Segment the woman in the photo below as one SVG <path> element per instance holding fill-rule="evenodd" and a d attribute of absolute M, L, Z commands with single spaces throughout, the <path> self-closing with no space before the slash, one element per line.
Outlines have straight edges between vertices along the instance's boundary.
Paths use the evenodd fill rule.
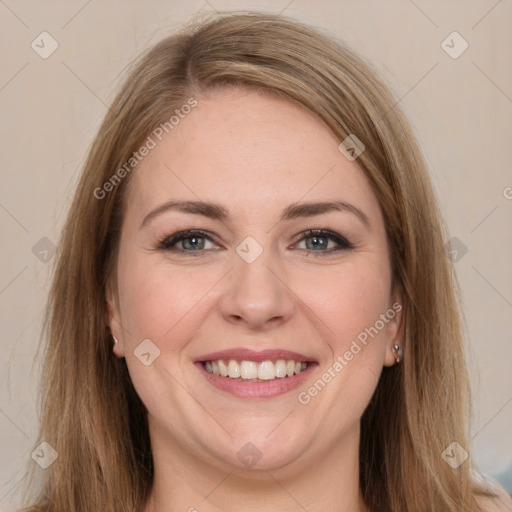
<path fill-rule="evenodd" d="M 478 481 L 468 446 L 469 394 L 453 275 L 443 249 L 443 226 L 420 151 L 393 98 L 367 64 L 351 50 L 292 20 L 258 13 L 232 14 L 189 28 L 160 42 L 138 61 L 109 110 L 89 153 L 63 235 L 48 310 L 40 442 L 47 461 L 42 488 L 29 510 L 60 511 L 168 511 L 259 510 L 274 511 L 475 511 L 508 510 L 510 497 L 500 488 L 494 494 Z"/>

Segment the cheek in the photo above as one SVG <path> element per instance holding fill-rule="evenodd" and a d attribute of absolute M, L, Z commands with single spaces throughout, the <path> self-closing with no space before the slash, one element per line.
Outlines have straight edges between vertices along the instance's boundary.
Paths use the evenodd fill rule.
<path fill-rule="evenodd" d="M 183 348 L 201 323 L 199 316 L 204 310 L 202 299 L 218 280 L 209 273 L 192 267 L 176 269 L 166 262 L 143 254 L 120 259 L 119 272 L 119 292 L 121 304 L 121 317 L 126 334 L 125 339 L 125 353 L 126 361 L 134 387 L 147 408 L 154 413 L 161 410 L 163 401 L 173 406 L 172 411 L 180 411 L 179 402 L 188 398 L 181 395 L 180 387 L 176 382 L 176 378 L 181 382 L 180 367 L 177 361 Z M 159 356 L 153 359 L 155 349 L 150 345 L 143 351 L 139 349 L 142 341 L 148 339 L 157 346 Z M 147 366 L 136 356 L 147 352 L 152 362 Z"/>
<path fill-rule="evenodd" d="M 163 341 L 173 333 L 173 338 L 179 341 L 179 333 L 183 331 L 185 325 L 196 315 L 201 311 L 201 304 L 209 290 L 213 288 L 219 278 L 211 272 L 201 271 L 197 266 L 183 267 L 178 269 L 162 261 L 155 262 L 152 257 L 141 255 L 119 267 L 119 289 L 121 300 L 121 309 L 122 319 L 132 343 L 145 338 Z"/>
<path fill-rule="evenodd" d="M 357 418 L 361 417 L 375 391 L 383 365 L 386 349 L 387 324 L 381 320 L 381 316 L 389 314 L 390 275 L 382 261 L 375 259 L 373 264 L 362 264 L 341 266 L 327 276 L 315 280 L 315 287 L 310 284 L 302 289 L 300 296 L 307 298 L 305 302 L 319 320 L 315 322 L 322 330 L 322 339 L 328 347 L 331 357 L 325 360 L 317 380 L 311 387 L 302 389 L 299 398 L 301 404 L 318 408 L 329 420 L 325 422 L 331 429 L 334 424 L 339 434 L 345 432 Z"/>
<path fill-rule="evenodd" d="M 373 261 L 369 258 L 364 262 L 360 261 L 356 264 L 341 265 L 322 274 L 315 275 L 315 280 L 304 283 L 298 294 L 321 321 L 323 331 L 333 351 L 337 354 L 344 352 L 355 338 L 368 328 L 375 325 L 381 314 L 385 314 L 389 306 L 390 276 L 386 266 L 380 258 Z"/>

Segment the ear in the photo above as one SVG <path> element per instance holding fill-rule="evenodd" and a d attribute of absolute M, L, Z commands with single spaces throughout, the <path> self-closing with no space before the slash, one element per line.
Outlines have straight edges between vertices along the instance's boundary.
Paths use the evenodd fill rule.
<path fill-rule="evenodd" d="M 399 345 L 404 351 L 404 308 L 403 295 L 400 289 L 397 286 L 391 297 L 390 305 L 386 313 L 386 315 L 389 319 L 386 330 L 386 353 L 384 362 L 384 366 L 392 366 L 396 364 L 396 358 L 392 348 L 394 344 Z"/>
<path fill-rule="evenodd" d="M 122 327 L 120 315 L 118 295 L 117 288 L 112 278 L 107 281 L 106 292 L 107 318 L 108 325 L 112 334 L 118 341 L 114 344 L 113 351 L 116 356 L 121 358 L 125 356 L 124 335 Z"/>

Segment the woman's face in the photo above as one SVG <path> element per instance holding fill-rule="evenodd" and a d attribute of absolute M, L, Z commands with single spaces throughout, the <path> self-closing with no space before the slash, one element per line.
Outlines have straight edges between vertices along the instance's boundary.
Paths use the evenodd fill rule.
<path fill-rule="evenodd" d="M 120 244 L 117 277 L 117 303 L 108 291 L 111 330 L 118 340 L 114 353 L 125 358 L 135 388 L 147 408 L 153 448 L 193 457 L 202 464 L 242 469 L 305 468 L 344 443 L 357 443 L 360 419 L 376 387 L 383 365 L 392 365 L 395 360 L 390 347 L 398 341 L 400 298 L 391 295 L 390 265 L 382 214 L 369 182 L 355 161 L 349 161 L 338 149 L 339 141 L 315 116 L 296 105 L 232 87 L 197 99 L 199 103 L 159 142 L 132 172 Z M 170 238 L 185 230 L 194 230 L 183 238 Z M 181 202 L 182 208 L 171 207 L 170 202 Z M 325 230 L 329 233 L 307 233 L 311 230 Z M 342 203 L 337 209 L 324 204 Z"/>

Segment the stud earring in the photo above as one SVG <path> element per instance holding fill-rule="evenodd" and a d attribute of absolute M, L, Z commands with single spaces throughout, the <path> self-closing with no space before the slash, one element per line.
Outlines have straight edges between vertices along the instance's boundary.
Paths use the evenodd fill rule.
<path fill-rule="evenodd" d="M 397 365 L 402 359 L 402 349 L 399 345 L 395 344 L 394 344 L 392 348 L 392 350 L 395 356 Z"/>
<path fill-rule="evenodd" d="M 119 343 L 118 342 L 117 338 L 114 336 L 113 335 L 114 343 L 115 344 Z"/>

